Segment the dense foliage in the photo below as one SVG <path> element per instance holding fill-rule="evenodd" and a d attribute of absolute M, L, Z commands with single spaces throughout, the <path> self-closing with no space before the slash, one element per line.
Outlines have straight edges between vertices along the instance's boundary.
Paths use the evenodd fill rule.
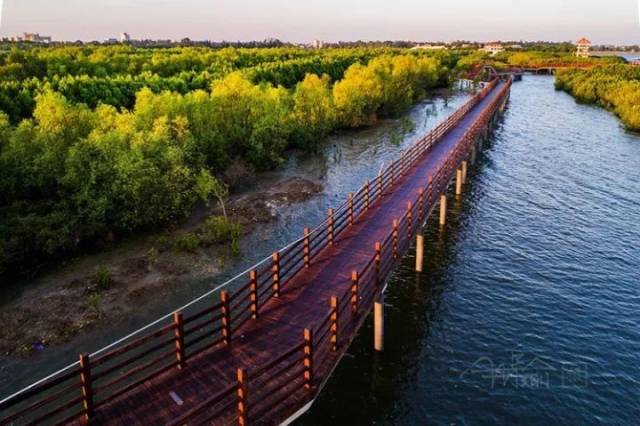
<path fill-rule="evenodd" d="M 315 151 L 332 129 L 372 124 L 378 116 L 396 115 L 433 87 L 447 81 L 448 71 L 442 63 L 455 63 L 455 58 L 437 59 L 421 53 L 405 53 L 392 49 L 332 49 L 321 51 L 297 49 L 233 49 L 211 50 L 197 48 L 137 49 L 129 47 L 77 47 L 52 49 L 12 50 L 0 58 L 0 155 L 0 275 L 74 252 L 78 247 L 135 230 L 148 229 L 184 218 L 198 201 L 207 203 L 219 185 L 217 178 L 236 158 L 258 171 L 281 164 L 285 150 L 294 147 Z"/>
<path fill-rule="evenodd" d="M 108 104 L 116 107 L 133 108 L 137 91 L 145 87 L 157 93 L 167 90 L 184 94 L 196 90 L 207 90 L 213 81 L 237 70 L 245 70 L 247 76 L 256 83 L 267 82 L 292 87 L 308 72 L 327 73 L 334 79 L 339 79 L 349 65 L 382 54 L 382 50 L 361 49 L 353 50 L 336 50 L 330 55 L 322 55 L 315 51 L 291 48 L 283 49 L 226 49 L 216 50 L 197 48 L 141 49 L 128 46 L 84 46 L 80 47 L 13 49 L 0 57 L 0 109 L 8 114 L 12 123 L 18 123 L 22 119 L 31 117 L 37 95 L 47 90 L 59 92 L 74 103 L 83 103 L 93 108 L 100 104 Z"/>
<path fill-rule="evenodd" d="M 620 58 L 616 57 L 588 57 L 584 58 L 575 56 L 575 48 L 570 52 L 521 51 L 507 51 L 499 53 L 493 59 L 498 62 L 501 62 L 509 66 L 516 67 L 534 67 L 532 68 L 551 66 L 576 66 L 619 62 L 624 61 Z"/>
<path fill-rule="evenodd" d="M 566 91 L 575 97 L 578 101 L 588 103 L 596 103 L 614 111 L 628 128 L 634 130 L 640 130 L 640 67 L 631 65 L 615 65 L 604 67 L 600 67 L 589 70 L 562 70 L 556 74 L 556 88 Z"/>

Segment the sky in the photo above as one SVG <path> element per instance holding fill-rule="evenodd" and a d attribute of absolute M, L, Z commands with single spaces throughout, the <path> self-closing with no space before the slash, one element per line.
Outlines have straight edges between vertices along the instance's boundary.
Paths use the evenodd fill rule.
<path fill-rule="evenodd" d="M 134 39 L 178 39 L 189 37 L 195 40 L 258 40 L 273 38 L 294 42 L 309 42 L 315 39 L 330 41 L 347 40 L 389 40 L 442 41 L 465 40 L 483 41 L 502 40 L 531 40 L 572 41 L 585 36 L 597 44 L 640 44 L 640 0 L 363 0 L 0 0 L 1 9 L 0 36 L 13 36 L 26 32 L 38 32 L 42 35 L 51 35 L 56 40 L 103 40 L 127 31 Z"/>

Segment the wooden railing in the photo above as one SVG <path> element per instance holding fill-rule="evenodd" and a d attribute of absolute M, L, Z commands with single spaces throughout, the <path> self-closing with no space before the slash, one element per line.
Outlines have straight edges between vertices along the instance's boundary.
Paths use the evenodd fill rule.
<path fill-rule="evenodd" d="M 303 269 L 311 266 L 318 255 L 329 245 L 338 244 L 340 235 L 357 221 L 359 217 L 389 192 L 417 162 L 479 102 L 494 89 L 498 81 L 492 81 L 453 114 L 414 144 L 372 180 L 368 181 L 339 207 L 328 211 L 327 219 L 313 230 L 305 229 L 303 237 L 280 250 L 228 283 L 224 290 L 198 299 L 184 308 L 160 319 L 115 344 L 93 354 L 81 354 L 79 361 L 5 399 L 0 402 L 0 424 L 36 424 L 46 419 L 50 424 L 62 424 L 79 419 L 92 420 L 97 409 L 153 378 L 170 370 L 188 368 L 189 360 L 205 351 L 221 349 L 230 344 L 235 333 L 250 319 L 259 317 L 263 305 L 285 291 L 290 280 Z M 298 343 L 259 369 L 252 371 L 238 370 L 236 380 L 175 421 L 176 425 L 188 423 L 194 419 L 201 423 L 224 415 L 243 424 L 266 415 L 294 394 L 301 400 L 310 399 L 318 382 L 318 372 L 327 368 L 336 353 L 354 334 L 395 263 L 410 244 L 412 235 L 436 204 L 470 145 L 503 99 L 510 85 L 510 81 L 501 89 L 503 93 L 483 112 L 481 118 L 464 137 L 408 206 L 404 215 L 392 223 L 387 237 L 372 248 L 372 257 L 363 269 L 351 272 L 351 284 L 346 292 L 321 303 L 327 303 L 327 314 L 321 321 L 305 330 Z"/>

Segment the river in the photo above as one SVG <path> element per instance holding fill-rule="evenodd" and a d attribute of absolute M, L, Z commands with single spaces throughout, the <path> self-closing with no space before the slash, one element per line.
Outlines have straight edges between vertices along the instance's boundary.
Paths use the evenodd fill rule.
<path fill-rule="evenodd" d="M 413 258 L 408 255 L 389 283 L 386 304 L 386 349 L 380 354 L 373 352 L 371 322 L 363 329 L 311 411 L 299 423 L 305 425 L 338 424 L 636 424 L 640 414 L 640 275 L 640 136 L 625 132 L 616 118 L 600 108 L 576 104 L 567 94 L 554 91 L 552 77 L 525 76 L 524 82 L 514 84 L 509 107 L 472 176 L 464 197 L 455 203 L 444 233 L 432 220 L 427 231 L 426 273 L 416 277 Z"/>
<path fill-rule="evenodd" d="M 553 89 L 553 77 L 527 76 L 513 86 L 510 106 L 471 175 L 463 197 L 451 202 L 448 225 L 442 232 L 432 221 L 428 228 L 425 272 L 419 277 L 413 271 L 414 259 L 409 254 L 390 280 L 386 300 L 386 347 L 383 353 L 373 352 L 371 322 L 366 323 L 310 412 L 298 424 L 484 424 L 511 423 L 632 424 L 640 414 L 640 333 L 639 288 L 640 243 L 640 136 L 625 132 L 616 118 L 602 109 L 576 104 L 570 96 Z M 266 180 L 296 175 L 320 179 L 326 187 L 322 195 L 280 211 L 278 221 L 258 229 L 242 242 L 243 258 L 228 265 L 228 277 L 300 235 L 303 227 L 320 222 L 328 207 L 335 206 L 420 135 L 428 131 L 465 101 L 464 93 L 445 98 L 438 96 L 415 105 L 402 119 L 385 120 L 370 129 L 333 135 L 323 156 L 293 157 L 284 169 L 264 176 Z M 0 361 L 0 394 L 6 394 L 76 359 L 74 353 L 96 349 L 222 282 L 225 276 L 186 283 L 168 297 L 145 306 L 136 317 L 88 333 L 66 345 L 48 349 L 28 359 L 6 358 Z"/>

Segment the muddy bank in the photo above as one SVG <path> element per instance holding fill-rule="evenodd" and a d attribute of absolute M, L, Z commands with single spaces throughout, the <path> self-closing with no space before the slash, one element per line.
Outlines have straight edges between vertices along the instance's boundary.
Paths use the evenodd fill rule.
<path fill-rule="evenodd" d="M 143 304 L 168 295 L 185 281 L 200 277 L 211 277 L 221 272 L 226 259 L 233 255 L 228 244 L 217 244 L 210 246 L 200 246 L 188 251 L 174 243 L 186 234 L 195 233 L 206 219 L 222 213 L 218 205 L 199 208 L 186 223 L 171 230 L 115 245 L 104 253 L 85 256 L 56 271 L 39 278 L 19 297 L 1 308 L 0 319 L 4 325 L 0 332 L 0 354 L 27 354 L 66 342 L 84 331 L 104 323 L 113 323 L 120 320 Z M 241 225 L 242 233 L 247 234 L 257 225 L 278 220 L 278 208 L 304 201 L 321 192 L 323 188 L 319 183 L 299 177 L 290 177 L 269 182 L 233 196 L 226 202 L 230 218 Z"/>

